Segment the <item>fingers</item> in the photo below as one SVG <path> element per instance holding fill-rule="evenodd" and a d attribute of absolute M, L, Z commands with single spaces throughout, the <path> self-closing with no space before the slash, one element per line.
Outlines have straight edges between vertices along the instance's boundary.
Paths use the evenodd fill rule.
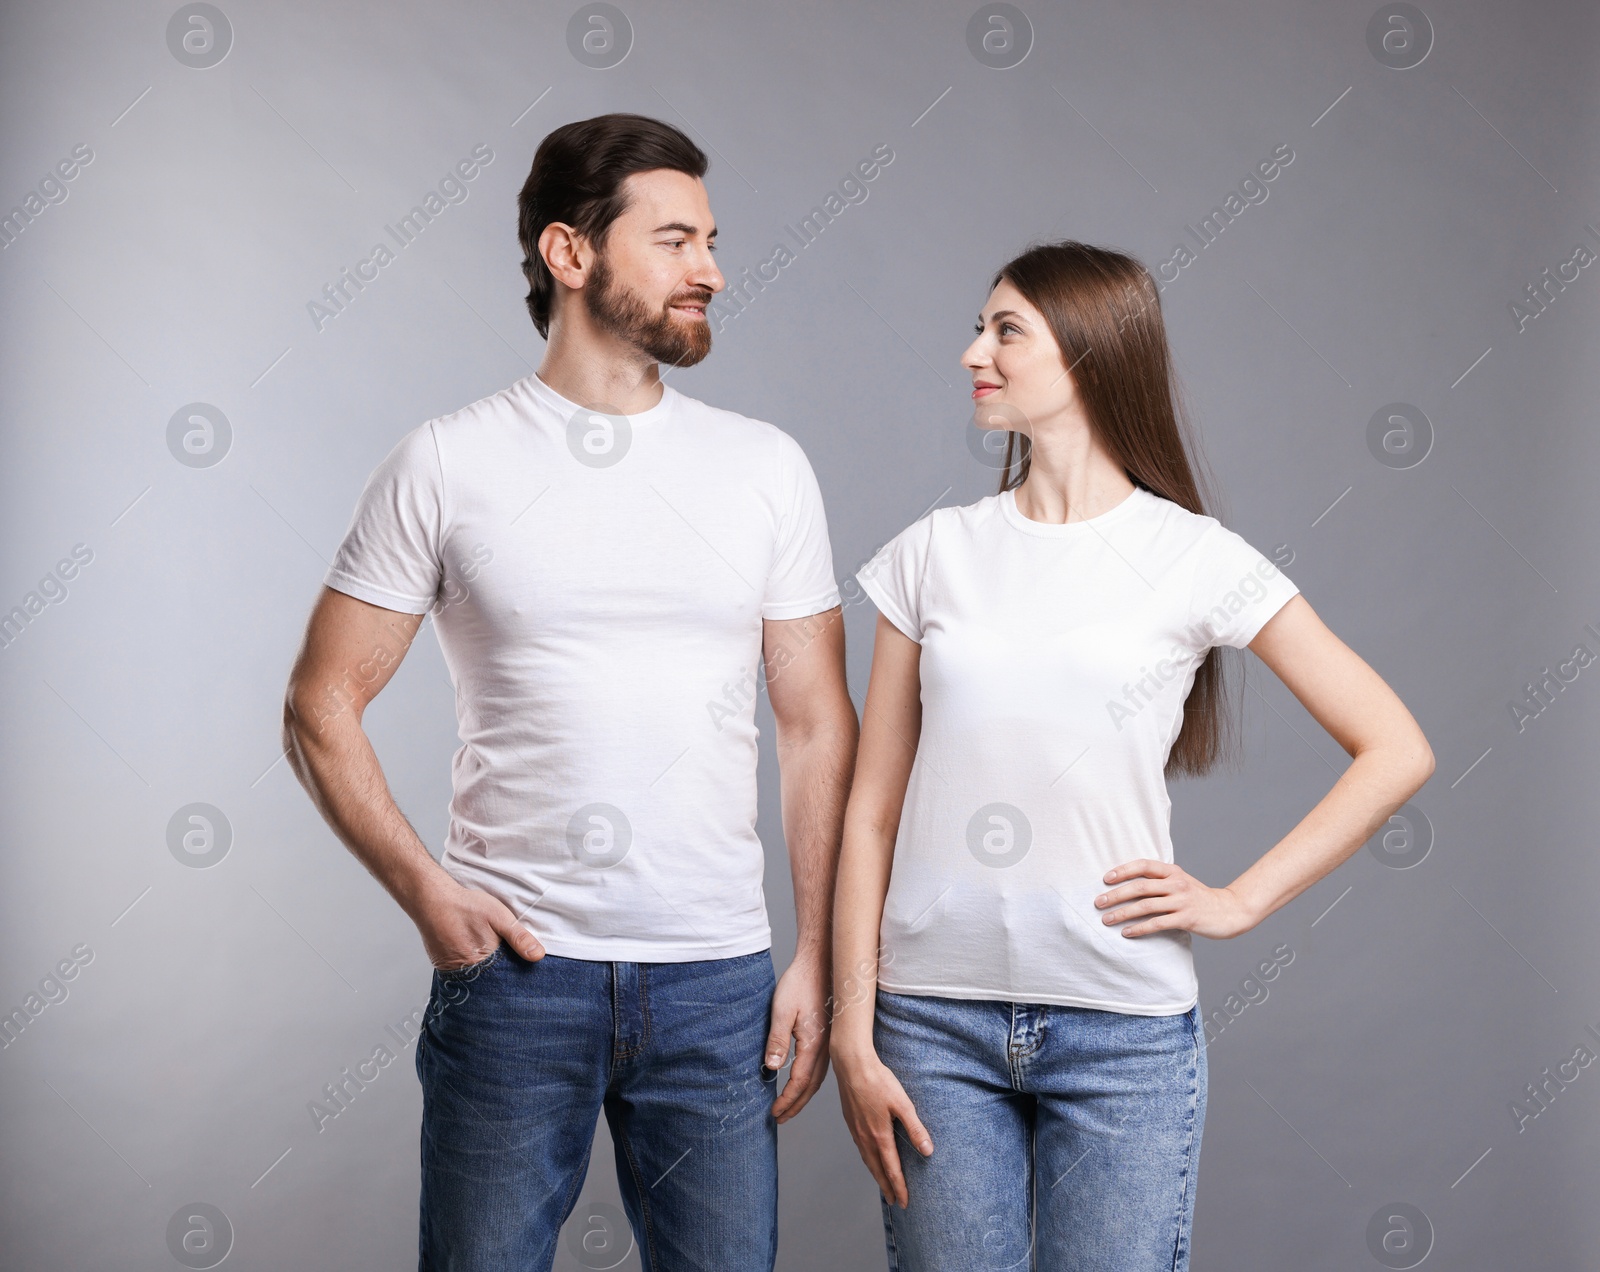
<path fill-rule="evenodd" d="M 1095 905 L 1100 908 L 1115 905 L 1125 901 L 1155 894 L 1166 890 L 1166 886 L 1163 882 L 1141 878 L 1129 883 L 1124 884 L 1098 896 L 1095 900 Z"/>
<path fill-rule="evenodd" d="M 1103 923 L 1110 925 L 1152 914 L 1161 914 L 1173 912 L 1180 907 L 1180 902 L 1175 896 L 1165 895 L 1139 900 L 1130 904 L 1122 905 L 1103 916 Z"/>
<path fill-rule="evenodd" d="M 865 1104 L 855 1104 L 850 1119 L 852 1133 L 862 1157 L 886 1199 L 903 1208 L 909 1204 L 909 1193 L 897 1139 L 904 1139 L 912 1149 L 924 1156 L 931 1156 L 934 1147 L 931 1136 L 921 1121 L 910 1098 L 891 1075 L 892 1090 L 884 1091 L 881 1087 L 877 1096 L 868 1096 Z"/>
<path fill-rule="evenodd" d="M 772 1110 L 775 1119 L 779 1124 L 783 1124 L 798 1114 L 815 1091 L 816 1087 L 808 1087 L 791 1074 L 774 1104 Z"/>
<path fill-rule="evenodd" d="M 1107 872 L 1103 879 L 1105 883 L 1112 883 L 1143 875 L 1156 878 L 1162 878 L 1172 873 L 1174 865 L 1162 861 L 1140 858 L 1120 865 Z"/>
<path fill-rule="evenodd" d="M 529 961 L 536 961 L 544 956 L 545 949 L 530 931 L 515 919 L 510 910 L 502 905 L 499 913 L 492 915 L 490 921 L 495 931 L 518 955 Z"/>
<path fill-rule="evenodd" d="M 886 1198 L 903 1209 L 910 1204 L 910 1189 L 906 1185 L 906 1171 L 902 1170 L 897 1138 L 902 1139 L 925 1157 L 933 1156 L 933 1138 L 917 1115 L 917 1109 L 903 1089 L 889 1098 L 882 1110 L 882 1121 L 870 1129 L 870 1136 L 882 1171 L 873 1173 Z"/>
<path fill-rule="evenodd" d="M 805 1091 L 805 1048 L 797 1044 L 795 1048 L 795 1063 L 772 1107 L 773 1116 L 781 1123 L 798 1111 L 810 1093 Z M 766 1042 L 764 1064 L 766 1069 L 775 1073 L 782 1069 L 788 1058 L 789 1038 L 776 1026 Z"/>
<path fill-rule="evenodd" d="M 897 1138 L 903 1139 L 925 1158 L 933 1154 L 933 1144 L 931 1136 L 918 1117 L 909 1097 L 902 1092 L 887 1105 L 888 1116 L 886 1130 L 876 1136 L 884 1168 L 884 1195 L 892 1202 L 904 1208 L 909 1205 L 909 1191 L 902 1167 Z M 900 1130 L 894 1125 L 897 1120 L 900 1124 Z"/>
<path fill-rule="evenodd" d="M 892 1203 L 905 1208 L 909 1201 L 909 1194 L 901 1167 L 893 1120 L 888 1118 L 883 1126 L 873 1131 L 873 1144 L 879 1168 L 874 1173 L 883 1194 Z"/>
<path fill-rule="evenodd" d="M 772 1032 L 766 1036 L 766 1046 L 761 1066 L 775 1076 L 789 1060 L 789 1030 L 795 1020 L 790 1015 L 789 1024 L 780 1024 L 774 1019 Z M 800 1066 L 800 1050 L 795 1050 L 795 1064 L 773 1103 L 773 1117 L 784 1123 L 801 1109 L 795 1103 L 802 1092 L 802 1083 L 796 1081 L 802 1072 Z"/>
<path fill-rule="evenodd" d="M 1171 914 L 1165 914 L 1141 923 L 1122 929 L 1121 934 L 1125 937 L 1134 938 L 1184 925 L 1175 912 Z"/>
<path fill-rule="evenodd" d="M 1095 899 L 1095 906 L 1102 909 L 1128 901 L 1147 897 L 1172 895 L 1182 890 L 1184 886 L 1182 880 L 1171 878 L 1141 877 L 1105 892 Z"/>
<path fill-rule="evenodd" d="M 793 1021 L 781 1023 L 775 1020 L 765 1045 L 763 1062 L 766 1068 L 775 1072 L 781 1069 L 787 1061 L 789 1046 L 789 1030 Z"/>
<path fill-rule="evenodd" d="M 817 1045 L 805 1046 L 798 1046 L 793 1067 L 773 1110 L 776 1120 L 781 1123 L 798 1114 L 809 1100 L 820 1088 L 826 1075 L 827 1057 L 825 1049 Z"/>
<path fill-rule="evenodd" d="M 883 1196 L 894 1204 L 906 1204 L 901 1199 L 902 1193 L 897 1191 L 883 1165 L 880 1149 L 875 1140 L 869 1139 L 865 1141 L 858 1138 L 857 1143 L 859 1153 Z"/>
<path fill-rule="evenodd" d="M 899 1100 L 891 1106 L 891 1112 L 904 1126 L 907 1139 L 923 1156 L 930 1156 L 934 1150 L 931 1136 L 921 1122 L 910 1099 L 902 1093 Z"/>

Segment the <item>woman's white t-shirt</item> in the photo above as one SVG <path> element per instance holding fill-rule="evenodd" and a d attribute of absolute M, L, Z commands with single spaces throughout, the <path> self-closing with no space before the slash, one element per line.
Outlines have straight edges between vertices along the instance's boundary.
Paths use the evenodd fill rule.
<path fill-rule="evenodd" d="M 893 538 L 855 576 L 891 623 L 920 645 L 921 733 L 901 817 L 881 929 L 880 987 L 905 994 L 1072 1005 L 1140 1015 L 1181 1014 L 1198 1001 L 1189 932 L 1173 930 L 1126 938 L 1093 905 L 1109 868 L 1139 858 L 1173 861 L 1164 770 L 1198 666 L 1213 645 L 1244 646 L 1299 589 L 1257 550 L 1218 522 L 1140 488 L 1100 516 L 1061 524 L 1032 521 L 1019 512 L 1012 491 L 926 515 Z"/>

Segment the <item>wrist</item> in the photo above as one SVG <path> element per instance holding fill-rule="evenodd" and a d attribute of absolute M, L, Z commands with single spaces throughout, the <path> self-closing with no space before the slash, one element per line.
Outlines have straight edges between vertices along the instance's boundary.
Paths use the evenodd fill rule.
<path fill-rule="evenodd" d="M 802 936 L 797 942 L 790 966 L 802 966 L 813 969 L 828 970 L 831 966 L 829 942 L 826 937 L 818 938 Z"/>
<path fill-rule="evenodd" d="M 1258 892 L 1242 881 L 1238 880 L 1222 889 L 1230 898 L 1234 907 L 1236 917 L 1242 925 L 1238 934 L 1252 929 L 1270 914 L 1274 908 Z"/>
<path fill-rule="evenodd" d="M 837 1026 L 830 1040 L 830 1056 L 837 1067 L 853 1070 L 870 1063 L 877 1063 L 879 1059 L 871 1035 L 844 1034 L 838 1033 Z"/>
<path fill-rule="evenodd" d="M 875 1052 L 873 1029 L 875 1013 L 871 1003 L 835 1000 L 830 1029 L 834 1047 L 848 1054 L 864 1052 Z"/>
<path fill-rule="evenodd" d="M 425 862 L 419 862 L 404 871 L 391 890 L 404 912 L 415 922 L 423 915 L 429 913 L 449 894 L 460 889 L 461 885 L 429 856 Z"/>

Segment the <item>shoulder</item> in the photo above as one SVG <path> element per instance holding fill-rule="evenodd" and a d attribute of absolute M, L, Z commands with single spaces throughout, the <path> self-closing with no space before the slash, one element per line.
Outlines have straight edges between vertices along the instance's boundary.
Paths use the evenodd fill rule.
<path fill-rule="evenodd" d="M 1191 512 L 1172 502 L 1156 497 L 1164 527 L 1161 535 L 1167 539 L 1166 559 L 1186 562 L 1193 595 L 1222 589 L 1246 594 L 1263 583 L 1279 589 L 1294 586 L 1281 572 L 1276 563 L 1251 542 L 1213 516 Z"/>
<path fill-rule="evenodd" d="M 999 496 L 988 496 L 966 505 L 956 505 L 934 508 L 912 522 L 894 536 L 885 546 L 899 552 L 908 551 L 923 554 L 931 552 L 937 544 L 952 544 L 972 537 L 983 527 L 999 517 Z"/>
<path fill-rule="evenodd" d="M 1145 504 L 1144 519 L 1152 527 L 1154 540 L 1168 556 L 1179 557 L 1187 555 L 1194 549 L 1200 549 L 1192 555 L 1198 560 L 1220 544 L 1237 537 L 1215 517 L 1208 514 L 1194 512 L 1175 502 L 1139 486 L 1138 491 Z"/>
<path fill-rule="evenodd" d="M 993 494 L 964 505 L 955 505 L 933 509 L 928 518 L 936 530 L 971 531 L 999 519 L 1001 515 L 1001 502 L 1003 495 Z"/>
<path fill-rule="evenodd" d="M 707 460 L 753 483 L 781 502 L 804 496 L 817 485 L 814 469 L 801 443 L 787 431 L 773 423 L 678 393 L 676 407 L 684 436 L 707 454 Z"/>
<path fill-rule="evenodd" d="M 676 406 L 683 420 L 697 432 L 715 437 L 723 442 L 788 457 L 805 456 L 802 447 L 789 433 L 771 422 L 722 407 L 715 406 L 668 387 L 676 396 Z"/>
<path fill-rule="evenodd" d="M 1221 524 L 1217 519 L 1207 514 L 1193 512 L 1179 504 L 1140 485 L 1136 489 L 1145 504 L 1147 517 L 1161 524 L 1164 529 L 1193 539 L 1197 539 Z"/>
<path fill-rule="evenodd" d="M 392 443 L 390 448 L 372 472 L 373 480 L 381 477 L 429 480 L 438 476 L 440 466 L 437 435 L 434 428 L 434 421 L 427 421 L 408 430 Z"/>
<path fill-rule="evenodd" d="M 428 433 L 440 444 L 458 444 L 492 438 L 510 429 L 524 427 L 536 408 L 518 382 L 457 409 L 426 421 L 418 430 Z"/>

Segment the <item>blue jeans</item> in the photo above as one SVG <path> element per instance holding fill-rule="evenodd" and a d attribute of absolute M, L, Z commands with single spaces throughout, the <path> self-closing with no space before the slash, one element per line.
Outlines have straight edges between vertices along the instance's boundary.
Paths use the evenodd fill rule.
<path fill-rule="evenodd" d="M 902 1083 L 934 1142 L 933 1156 L 924 1158 L 895 1126 L 909 1199 L 906 1209 L 883 1203 L 890 1268 L 904 1272 L 974 1272 L 978 1269 L 1042 1269 L 1048 1272 L 1186 1272 L 1207 1087 L 1206 1053 L 1198 1006 L 1178 1015 L 1142 1016 L 1075 1007 L 901 995 L 879 990 L 874 1035 L 879 1057 Z"/>
<path fill-rule="evenodd" d="M 595 1128 L 602 1110 L 610 1128 L 628 1224 L 610 1207 L 597 1204 L 568 1235 L 572 1255 L 583 1268 L 617 1267 L 636 1240 L 645 1272 L 771 1272 L 776 1250 L 776 1124 L 770 1112 L 777 1078 L 762 1067 L 775 979 L 769 951 L 733 958 L 677 963 L 614 963 L 557 957 L 526 962 L 503 942 L 489 958 L 462 970 L 435 974 L 415 1062 L 423 1093 L 419 1259 L 420 1272 L 545 1272 L 552 1267 L 561 1228 L 573 1210 L 586 1176 Z"/>

